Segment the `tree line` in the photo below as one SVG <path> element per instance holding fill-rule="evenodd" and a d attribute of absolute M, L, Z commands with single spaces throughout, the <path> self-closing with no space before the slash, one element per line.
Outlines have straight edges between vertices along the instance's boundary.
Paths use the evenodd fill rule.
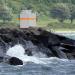
<path fill-rule="evenodd" d="M 22 9 L 30 9 L 37 12 L 38 14 L 42 15 L 51 16 L 52 18 L 56 18 L 61 22 L 62 22 L 66 19 L 70 19 L 72 23 L 75 17 L 75 0 L 0 0 L 0 19 L 5 20 L 3 21 L 8 21 L 12 20 L 12 18 L 14 15 L 15 13 L 18 17 Z"/>
<path fill-rule="evenodd" d="M 62 22 L 66 19 L 70 19 L 71 20 L 71 24 L 75 18 L 75 5 L 73 4 L 68 4 L 64 3 L 66 4 L 60 3 L 55 4 L 51 9 L 50 12 L 52 17 L 57 19 L 61 22 Z"/>

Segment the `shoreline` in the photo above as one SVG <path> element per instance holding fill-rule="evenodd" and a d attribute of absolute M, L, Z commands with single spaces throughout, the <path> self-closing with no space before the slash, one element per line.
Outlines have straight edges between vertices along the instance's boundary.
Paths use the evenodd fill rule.
<path fill-rule="evenodd" d="M 75 31 L 50 31 L 53 33 L 59 35 L 63 35 L 67 36 L 72 35 L 70 36 L 75 35 Z"/>
<path fill-rule="evenodd" d="M 75 30 L 64 30 L 60 29 L 62 30 L 51 30 L 52 33 L 74 33 L 75 35 Z"/>
<path fill-rule="evenodd" d="M 50 32 L 59 33 L 74 33 L 75 35 L 75 31 L 52 31 Z"/>

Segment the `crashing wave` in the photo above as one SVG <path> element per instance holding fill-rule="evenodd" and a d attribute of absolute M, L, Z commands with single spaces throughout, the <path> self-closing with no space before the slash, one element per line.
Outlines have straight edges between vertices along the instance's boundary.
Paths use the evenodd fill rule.
<path fill-rule="evenodd" d="M 53 62 L 57 62 L 61 60 L 62 61 L 68 61 L 68 59 L 60 59 L 56 57 L 45 58 L 41 58 L 34 56 L 28 56 L 25 52 L 25 50 L 22 45 L 18 44 L 19 45 L 15 45 L 14 47 L 9 48 L 6 54 L 6 55 L 11 57 L 15 57 L 19 59 L 24 63 L 22 64 L 26 64 L 28 62 L 32 62 L 38 64 L 48 64 Z M 16 60 L 16 59 L 15 58 L 15 60 Z"/>

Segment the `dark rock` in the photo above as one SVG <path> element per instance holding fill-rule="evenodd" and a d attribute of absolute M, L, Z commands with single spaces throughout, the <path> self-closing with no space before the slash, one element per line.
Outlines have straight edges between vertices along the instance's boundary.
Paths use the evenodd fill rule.
<path fill-rule="evenodd" d="M 31 50 L 30 49 L 26 49 L 25 52 L 28 56 L 32 56 L 33 55 Z"/>
<path fill-rule="evenodd" d="M 23 65 L 23 61 L 15 57 L 11 57 L 8 62 L 10 65 Z"/>
<path fill-rule="evenodd" d="M 2 56 L 1 54 L 0 57 L 4 57 L 3 56 L 6 52 L 8 50 L 9 46 L 11 47 L 17 44 L 23 44 L 21 45 L 25 48 L 26 52 L 27 55 L 32 56 L 35 52 L 39 54 L 39 52 L 41 52 L 47 56 L 48 57 L 52 57 L 67 58 L 71 58 L 69 57 L 73 58 L 71 57 L 75 58 L 75 40 L 70 39 L 66 37 L 58 35 L 55 34 L 42 29 L 43 28 L 33 28 L 19 29 L 13 29 L 5 28 L 1 28 L 0 31 L 0 46 L 1 50 L 0 51 L 1 51 L 0 55 L 3 51 L 4 52 Z M 61 47 L 64 49 L 59 48 Z"/>

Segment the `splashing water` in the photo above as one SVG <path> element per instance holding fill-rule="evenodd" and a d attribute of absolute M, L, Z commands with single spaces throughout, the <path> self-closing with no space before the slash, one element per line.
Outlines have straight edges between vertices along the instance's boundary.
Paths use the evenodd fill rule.
<path fill-rule="evenodd" d="M 9 48 L 6 54 L 7 55 L 11 57 L 16 57 L 23 61 L 24 63 L 29 62 L 33 62 L 37 64 L 45 64 L 45 62 L 41 61 L 40 58 L 33 56 L 27 56 L 25 53 L 25 49 L 21 46 L 23 45 L 16 45 L 13 47 Z"/>
<path fill-rule="evenodd" d="M 12 56 L 19 58 L 20 59 L 25 63 L 26 63 L 28 64 L 24 64 L 22 67 L 16 66 L 18 67 L 15 67 L 6 63 L 0 63 L 0 75 L 75 75 L 75 60 L 61 59 L 55 57 L 51 57 L 49 58 L 45 57 L 41 58 L 42 57 L 37 57 L 38 55 L 37 53 L 36 55 L 34 51 L 34 56 L 27 56 L 25 52 L 25 50 L 22 45 L 18 44 L 19 45 L 15 45 L 15 46 L 8 49 L 7 54 L 9 56 L 14 57 Z M 31 45 L 29 41 L 26 45 L 28 45 L 25 47 L 27 47 L 30 48 L 28 47 L 32 48 L 33 44 L 31 47 L 32 42 Z M 75 40 L 75 36 L 73 36 L 74 38 Z M 41 52 L 40 55 L 42 55 Z M 35 49 L 34 47 L 33 49 Z"/>
<path fill-rule="evenodd" d="M 55 57 L 45 58 L 41 58 L 34 56 L 27 56 L 25 53 L 25 49 L 21 46 L 23 45 L 18 44 L 20 45 L 15 45 L 15 46 L 8 49 L 7 54 L 7 55 L 12 57 L 16 57 L 23 61 L 24 63 L 28 63 L 23 65 L 24 66 L 19 67 L 19 66 L 16 67 L 6 64 L 7 63 L 3 64 L 5 63 L 0 63 L 0 75 L 75 75 L 75 60 L 60 59 Z"/>

